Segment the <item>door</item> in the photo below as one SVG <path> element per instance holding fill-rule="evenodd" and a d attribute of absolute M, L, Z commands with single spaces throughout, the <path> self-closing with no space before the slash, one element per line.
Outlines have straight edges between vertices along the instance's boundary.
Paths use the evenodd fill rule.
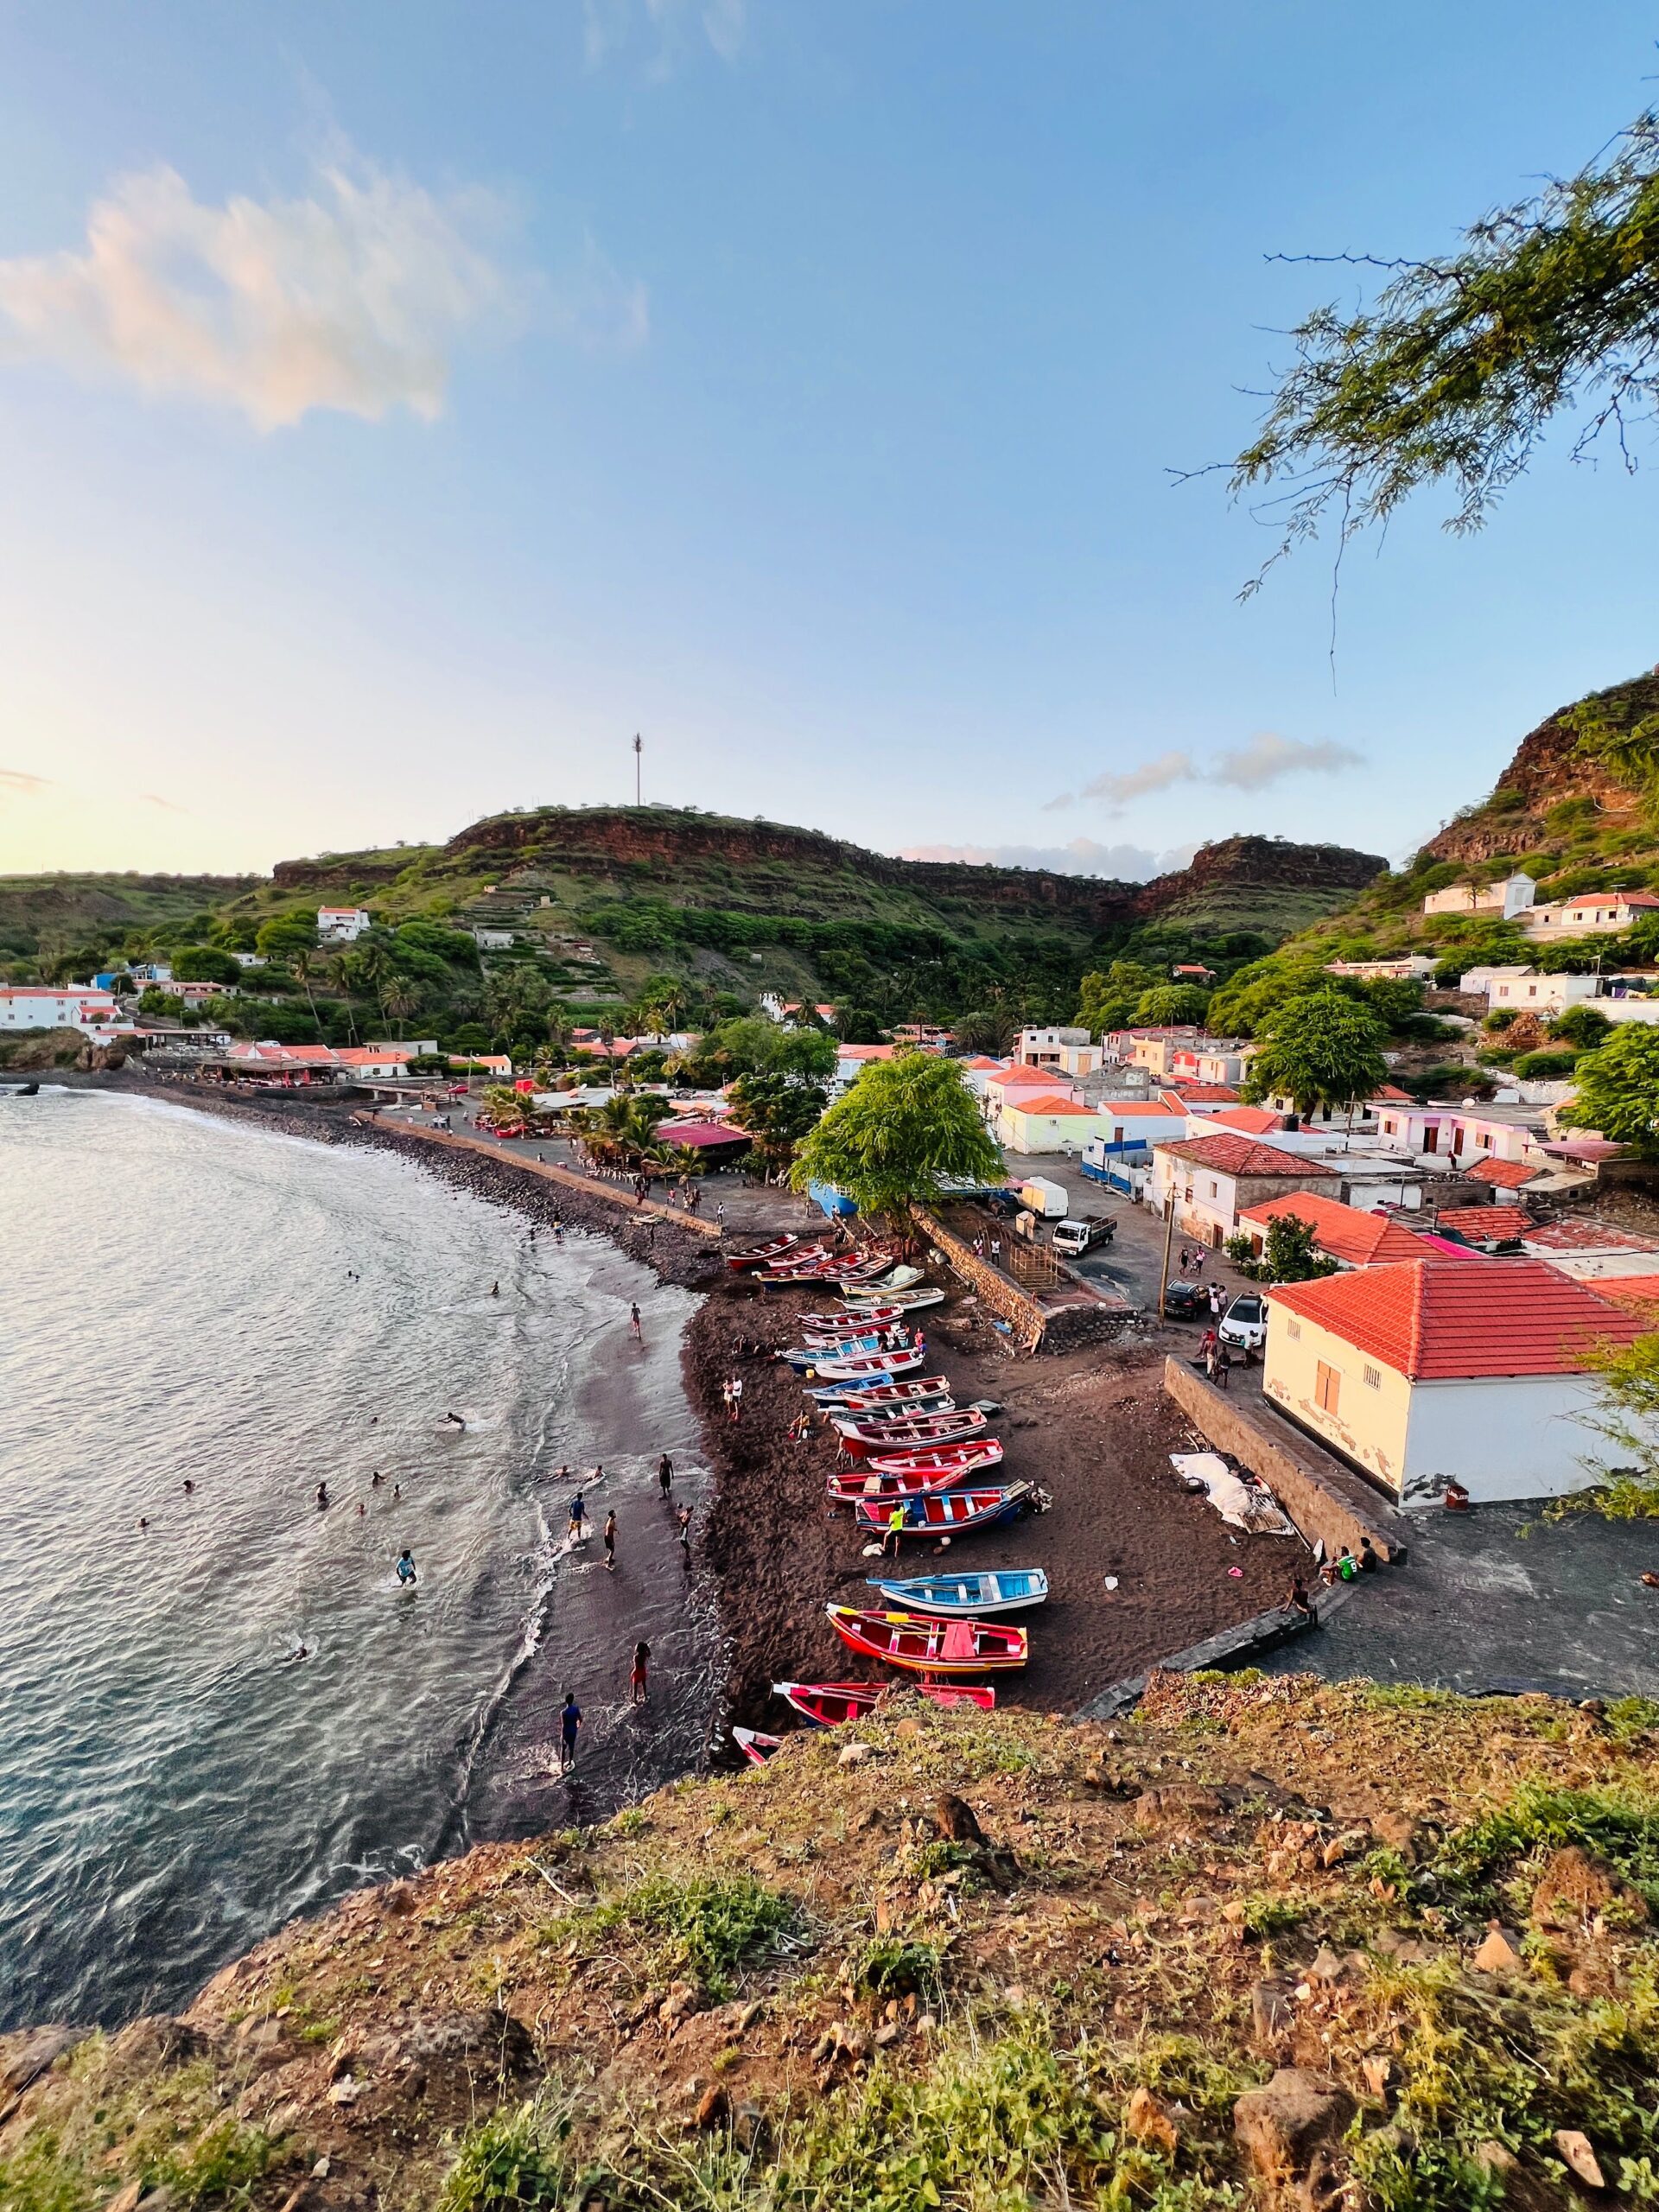
<path fill-rule="evenodd" d="M 1317 1406 L 1335 1419 L 1338 1414 L 1341 1376 L 1339 1372 L 1322 1361 L 1316 1364 L 1315 1395 Z"/>

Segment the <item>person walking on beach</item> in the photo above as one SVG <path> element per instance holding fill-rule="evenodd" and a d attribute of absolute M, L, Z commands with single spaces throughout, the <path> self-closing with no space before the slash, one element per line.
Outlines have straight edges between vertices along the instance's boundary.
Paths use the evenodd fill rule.
<path fill-rule="evenodd" d="M 882 1557 L 887 1556 L 889 1546 L 895 1559 L 900 1554 L 900 1541 L 906 1524 L 906 1515 L 904 1502 L 900 1500 L 894 1503 L 882 1538 Z"/>
<path fill-rule="evenodd" d="M 648 1703 L 648 1670 L 650 1656 L 650 1645 L 641 1639 L 634 1646 L 630 1678 L 631 1700 L 635 1706 Z"/>
<path fill-rule="evenodd" d="M 330 1505 L 331 1502 L 326 1480 L 318 1483 L 315 1493 L 315 1503 L 319 1510 L 327 1510 Z"/>
<path fill-rule="evenodd" d="M 582 1723 L 582 1714 L 573 1689 L 568 1689 L 560 1713 L 561 1736 L 560 1773 L 568 1775 L 574 1767 L 578 1733 Z"/>
<path fill-rule="evenodd" d="M 683 1504 L 677 1510 L 677 1525 L 679 1540 L 688 1567 L 690 1564 L 690 1534 L 692 1520 L 692 1507 Z"/>
<path fill-rule="evenodd" d="M 499 1280 L 493 1282 L 490 1294 L 493 1299 L 499 1296 Z"/>
<path fill-rule="evenodd" d="M 602 1531 L 602 1540 L 606 1555 L 605 1562 L 607 1572 L 615 1572 L 615 1552 L 617 1532 L 617 1522 L 614 1510 L 607 1511 Z"/>
<path fill-rule="evenodd" d="M 630 1306 L 630 1335 L 636 1341 L 642 1341 L 642 1325 L 640 1311 L 636 1302 Z"/>
<path fill-rule="evenodd" d="M 661 1496 L 665 1501 L 670 1496 L 674 1471 L 673 1463 L 670 1454 L 665 1452 L 660 1457 L 658 1467 L 658 1477 Z"/>
<path fill-rule="evenodd" d="M 396 1570 L 399 1584 L 406 1587 L 414 1586 L 417 1580 L 416 1565 L 410 1550 L 405 1548 L 401 1554 L 397 1562 Z"/>
<path fill-rule="evenodd" d="M 717 1226 L 723 1228 L 725 1218 L 725 1211 L 723 1201 L 716 1203 L 715 1212 L 715 1219 Z"/>
<path fill-rule="evenodd" d="M 556 1247 L 562 1247 L 563 1234 L 562 1220 L 556 1215 L 551 1224 Z"/>
<path fill-rule="evenodd" d="M 734 1376 L 731 1380 L 730 1391 L 730 1406 L 731 1420 L 734 1425 L 741 1424 L 743 1383 L 741 1376 Z"/>
<path fill-rule="evenodd" d="M 585 1537 L 586 1516 L 585 1500 L 579 1491 L 571 1500 L 569 1511 L 568 1541 L 572 1543 L 583 1541 Z"/>

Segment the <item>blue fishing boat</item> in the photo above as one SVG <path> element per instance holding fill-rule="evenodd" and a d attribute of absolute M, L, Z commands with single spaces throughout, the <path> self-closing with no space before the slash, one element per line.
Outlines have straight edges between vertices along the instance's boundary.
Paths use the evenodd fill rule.
<path fill-rule="evenodd" d="M 853 1380 L 827 1382 L 816 1382 L 805 1386 L 805 1394 L 819 1405 L 828 1407 L 847 1402 L 860 1409 L 885 1404 L 909 1405 L 912 1410 L 925 1410 L 922 1401 L 949 1396 L 951 1389 L 948 1380 L 941 1375 L 869 1384 Z"/>
<path fill-rule="evenodd" d="M 942 1617 L 981 1617 L 1014 1612 L 1045 1603 L 1048 1595 L 1048 1578 L 1043 1570 L 1032 1569 L 960 1573 L 893 1580 L 866 1578 L 885 1599 L 903 1609 Z"/>
<path fill-rule="evenodd" d="M 830 1344 L 791 1347 L 782 1351 L 778 1357 L 799 1371 L 810 1369 L 825 1361 L 838 1361 L 860 1354 L 879 1351 L 884 1348 L 884 1338 L 880 1332 L 872 1332 Z"/>

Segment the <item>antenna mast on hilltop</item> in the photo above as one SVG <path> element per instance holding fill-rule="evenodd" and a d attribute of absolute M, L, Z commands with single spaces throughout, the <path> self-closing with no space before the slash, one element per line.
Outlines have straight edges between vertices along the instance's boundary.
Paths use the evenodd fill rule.
<path fill-rule="evenodd" d="M 637 733 L 632 741 L 632 748 L 636 763 L 636 806 L 642 804 L 641 790 L 641 766 L 642 737 Z"/>

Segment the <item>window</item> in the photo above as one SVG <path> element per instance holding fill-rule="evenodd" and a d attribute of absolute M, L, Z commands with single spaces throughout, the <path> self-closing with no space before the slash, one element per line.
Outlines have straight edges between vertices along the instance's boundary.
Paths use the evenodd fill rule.
<path fill-rule="evenodd" d="M 1323 1362 L 1318 1362 L 1316 1369 L 1315 1389 L 1316 1405 L 1322 1410 L 1334 1416 L 1338 1414 L 1341 1376 L 1339 1372 Z"/>
<path fill-rule="evenodd" d="M 1212 1199 L 1218 1196 L 1218 1185 L 1217 1180 L 1211 1177 L 1209 1180 L 1209 1195 Z"/>
<path fill-rule="evenodd" d="M 1380 1389 L 1380 1373 L 1376 1368 L 1367 1363 L 1363 1368 L 1363 1380 L 1365 1386 L 1374 1389 Z"/>
<path fill-rule="evenodd" d="M 1287 1337 L 1293 1339 L 1299 1339 L 1301 1333 L 1300 1321 L 1293 1319 L 1286 1319 L 1285 1332 Z"/>
<path fill-rule="evenodd" d="M 1537 998 L 1537 986 L 1534 984 L 1528 987 L 1528 998 Z"/>

